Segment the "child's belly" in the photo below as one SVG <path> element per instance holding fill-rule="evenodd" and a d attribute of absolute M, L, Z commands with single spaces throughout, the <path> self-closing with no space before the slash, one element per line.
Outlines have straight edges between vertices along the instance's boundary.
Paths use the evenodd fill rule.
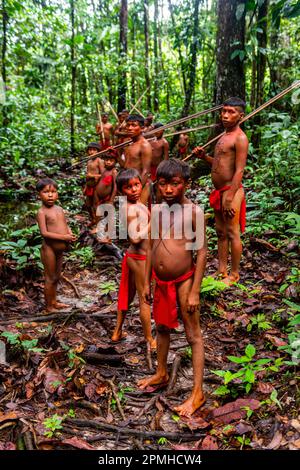
<path fill-rule="evenodd" d="M 174 280 L 191 270 L 193 266 L 192 252 L 185 249 L 186 240 L 178 240 L 170 239 L 168 240 L 155 240 L 152 250 L 152 266 L 158 278 L 164 281 Z"/>
<path fill-rule="evenodd" d="M 67 251 L 69 248 L 69 243 L 65 241 L 61 240 L 45 239 L 44 241 L 46 245 L 50 246 L 53 250 L 54 251 L 58 253 L 65 251 Z"/>

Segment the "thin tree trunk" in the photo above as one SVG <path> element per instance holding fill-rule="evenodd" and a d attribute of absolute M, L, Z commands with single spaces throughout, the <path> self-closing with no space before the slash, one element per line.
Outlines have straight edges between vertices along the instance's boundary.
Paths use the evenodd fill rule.
<path fill-rule="evenodd" d="M 136 58 L 136 28 L 137 16 L 134 12 L 132 15 L 132 29 L 131 34 L 132 32 L 132 38 L 131 42 L 132 42 L 131 46 L 132 50 L 132 63 L 135 64 Z M 136 73 L 134 68 L 131 72 L 131 99 L 132 103 L 136 103 L 136 81 L 135 79 Z"/>
<path fill-rule="evenodd" d="M 181 45 L 180 42 L 178 46 L 178 50 L 180 65 L 183 83 L 183 86 L 185 97 L 187 92 L 187 87 L 186 80 L 184 63 L 181 49 Z M 176 25 L 175 18 L 173 10 L 173 6 L 171 2 L 171 0 L 168 0 L 170 14 L 171 16 L 172 25 L 174 30 L 174 34 L 176 34 Z"/>
<path fill-rule="evenodd" d="M 243 99 L 245 98 L 245 82 L 244 57 L 237 56 L 232 58 L 233 52 L 237 50 L 244 51 L 245 33 L 245 8 L 246 0 L 218 0 L 217 8 L 218 20 L 217 43 L 217 68 L 216 91 L 216 103 L 219 104 L 231 96 L 237 96 Z M 237 13 L 242 11 L 242 14 L 237 19 Z"/>
<path fill-rule="evenodd" d="M 266 58 L 267 36 L 267 24 L 268 4 L 269 0 L 265 0 L 258 8 L 258 19 L 257 23 L 262 32 L 257 32 L 258 47 L 257 62 L 257 91 L 255 108 L 259 107 L 263 103 L 264 97 L 264 85 L 266 66 Z M 265 49 L 265 53 L 261 52 Z"/>
<path fill-rule="evenodd" d="M 193 16 L 194 20 L 193 29 L 192 41 L 190 47 L 190 54 L 191 60 L 190 58 L 189 75 L 189 82 L 185 97 L 185 100 L 182 112 L 182 116 L 185 116 L 189 114 L 189 112 L 191 101 L 195 88 L 196 75 L 197 61 L 198 41 L 199 33 L 199 8 L 200 0 L 194 0 L 194 11 Z"/>
<path fill-rule="evenodd" d="M 149 0 L 144 0 L 144 28 L 145 50 L 145 81 L 147 90 L 147 105 L 149 112 L 151 109 L 151 99 L 150 82 L 149 61 Z"/>
<path fill-rule="evenodd" d="M 74 4 L 74 0 L 70 0 L 71 14 L 71 31 L 72 29 L 71 38 L 71 94 L 70 127 L 70 154 L 73 158 L 75 154 L 75 104 L 76 82 L 76 75 L 75 52 L 75 41 L 74 43 L 75 35 L 75 19 Z"/>
<path fill-rule="evenodd" d="M 154 73 L 154 108 L 154 112 L 158 112 L 159 110 L 159 70 L 158 63 L 159 65 L 158 48 L 158 0 L 154 0 Z"/>
<path fill-rule="evenodd" d="M 119 19 L 120 25 L 120 57 L 119 62 L 118 85 L 118 110 L 119 112 L 126 107 L 127 79 L 125 66 L 127 59 L 127 42 L 128 20 L 128 7 L 127 0 L 121 0 L 121 7 Z"/>
<path fill-rule="evenodd" d="M 6 62 L 7 40 L 7 28 L 8 16 L 6 8 L 6 0 L 2 0 L 2 31 L 3 35 L 2 42 L 1 59 L 2 57 L 1 71 L 3 83 L 4 98 L 5 100 L 6 90 L 6 82 L 7 78 L 6 67 Z M 5 106 L 2 106 L 2 108 L 3 122 L 2 120 L 3 127 L 7 127 L 8 125 L 8 119 Z"/>

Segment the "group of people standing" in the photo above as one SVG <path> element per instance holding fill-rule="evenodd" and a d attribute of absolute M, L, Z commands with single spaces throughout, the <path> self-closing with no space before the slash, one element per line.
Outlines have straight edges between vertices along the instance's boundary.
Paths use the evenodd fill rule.
<path fill-rule="evenodd" d="M 143 389 L 150 387 L 163 387 L 168 383 L 167 358 L 170 340 L 170 331 L 178 325 L 177 317 L 180 311 L 188 341 L 192 349 L 193 387 L 191 395 L 175 409 L 180 415 L 189 416 L 202 406 L 205 401 L 202 387 L 204 354 L 199 312 L 201 284 L 205 272 L 207 248 L 206 244 L 204 215 L 202 209 L 187 198 L 185 193 L 190 183 L 190 167 L 180 159 L 169 158 L 169 144 L 163 136 L 162 123 L 152 124 L 151 118 L 146 121 L 139 115 L 123 115 L 116 129 L 108 122 L 108 116 L 102 116 L 101 126 L 96 126 L 101 141 L 89 144 L 87 150 L 89 155 L 84 192 L 90 216 L 91 232 L 96 234 L 101 242 L 110 243 L 96 210 L 102 203 L 113 204 L 117 193 L 126 197 L 127 203 L 122 209 L 127 222 L 130 245 L 123 259 L 116 323 L 111 339 L 116 342 L 124 339 L 123 325 L 128 309 L 137 291 L 139 299 L 140 315 L 145 341 L 150 349 L 157 349 L 158 364 L 156 374 L 139 381 L 138 386 Z M 210 204 L 214 209 L 218 239 L 218 254 L 219 264 L 216 276 L 228 285 L 239 281 L 239 267 L 242 250 L 240 233 L 245 227 L 245 198 L 242 179 L 247 157 L 248 141 L 239 124 L 244 115 L 245 104 L 241 99 L 234 97 L 224 102 L 220 113 L 224 131 L 215 147 L 214 156 L 207 155 L 202 147 L 196 147 L 192 154 L 212 166 L 212 181 L 215 188 L 210 197 Z M 43 239 L 42 258 L 45 269 L 45 292 L 46 308 L 47 312 L 66 307 L 56 301 L 56 287 L 60 274 L 63 253 L 67 244 L 75 239 L 66 222 L 61 208 L 54 204 L 58 197 L 56 183 L 48 179 L 42 179 L 37 186 L 42 205 L 37 218 Z M 156 339 L 152 336 L 151 321 L 151 286 L 154 285 L 153 304 L 153 315 L 156 325 Z M 113 138 L 118 143 L 128 141 L 128 145 L 120 148 L 111 148 Z M 158 129 L 152 142 L 146 139 L 147 132 Z M 229 250 L 231 254 L 231 272 L 227 273 Z M 182 235 L 178 238 L 178 229 L 182 229 Z M 195 240 L 200 237 L 201 242 L 195 245 Z M 154 197 L 159 204 L 152 205 Z"/>

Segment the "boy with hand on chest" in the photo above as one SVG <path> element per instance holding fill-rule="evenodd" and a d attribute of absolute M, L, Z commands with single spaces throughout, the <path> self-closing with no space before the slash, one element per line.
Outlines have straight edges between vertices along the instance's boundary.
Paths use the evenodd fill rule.
<path fill-rule="evenodd" d="M 46 312 L 50 313 L 58 309 L 68 307 L 68 305 L 58 302 L 56 298 L 57 285 L 61 274 L 63 258 L 63 254 L 68 248 L 70 242 L 74 242 L 76 238 L 67 224 L 63 209 L 55 204 L 58 199 L 57 185 L 52 179 L 44 178 L 39 181 L 36 186 L 39 196 L 42 202 L 42 206 L 37 213 L 37 220 L 43 240 L 41 250 L 41 259 L 44 266 L 45 282 L 44 292 L 46 308 Z"/>
<path fill-rule="evenodd" d="M 192 349 L 193 379 L 193 389 L 189 398 L 181 405 L 174 409 L 181 415 L 190 417 L 205 401 L 202 387 L 204 360 L 204 351 L 200 323 L 199 307 L 200 303 L 199 294 L 206 263 L 205 221 L 203 211 L 186 198 L 185 193 L 190 176 L 190 170 L 188 165 L 173 158 L 163 161 L 157 168 L 157 184 L 164 202 L 151 208 L 151 236 L 147 251 L 146 272 L 146 277 L 143 295 L 144 301 L 150 304 L 151 296 L 151 278 L 155 279 L 155 285 L 153 305 L 153 314 L 157 329 L 157 349 L 158 365 L 156 375 L 141 380 L 137 383 L 141 389 L 145 389 L 149 386 L 165 386 L 168 382 L 167 359 L 170 341 L 170 329 L 178 327 L 177 314 L 177 301 L 179 304 L 187 339 Z M 197 252 L 196 266 L 193 260 L 193 249 Z"/>

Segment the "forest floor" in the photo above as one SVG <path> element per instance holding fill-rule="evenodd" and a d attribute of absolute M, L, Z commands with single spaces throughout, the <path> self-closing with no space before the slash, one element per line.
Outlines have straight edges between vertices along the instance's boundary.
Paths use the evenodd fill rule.
<path fill-rule="evenodd" d="M 6 332 L 2 339 L 6 344 L 6 355 L 1 353 L 0 368 L 0 449 L 184 449 L 300 449 L 299 387 L 296 366 L 290 363 L 290 355 L 280 348 L 289 346 L 290 323 L 296 305 L 285 298 L 293 298 L 293 282 L 287 285 L 291 295 L 283 295 L 279 288 L 290 273 L 291 262 L 289 250 L 280 250 L 266 240 L 248 237 L 244 248 L 240 284 L 221 291 L 219 283 L 212 280 L 201 300 L 201 323 L 205 347 L 204 388 L 207 400 L 203 407 L 190 418 L 179 417 L 173 409 L 188 396 L 192 387 L 191 351 L 187 343 L 182 325 L 172 332 L 168 361 L 171 377 L 169 386 L 165 389 L 140 391 L 136 382 L 156 369 L 156 352 L 150 355 L 143 340 L 136 299 L 125 321 L 126 338 L 118 343 L 112 343 L 110 337 L 115 325 L 120 268 L 120 259 L 99 246 L 84 233 L 81 238 L 83 244 L 93 243 L 96 247 L 96 260 L 91 268 L 82 269 L 76 261 L 66 263 L 64 274 L 78 289 L 78 298 L 72 285 L 65 280 L 59 285 L 58 298 L 69 304 L 71 308 L 47 316 L 43 315 L 43 280 L 41 275 L 34 278 L 16 278 L 16 272 L 7 260 L 2 259 L 2 269 L 10 286 L 1 294 L 0 333 Z M 210 250 L 206 277 L 216 270 L 215 251 Z M 293 265 L 298 261 L 293 253 Z"/>

